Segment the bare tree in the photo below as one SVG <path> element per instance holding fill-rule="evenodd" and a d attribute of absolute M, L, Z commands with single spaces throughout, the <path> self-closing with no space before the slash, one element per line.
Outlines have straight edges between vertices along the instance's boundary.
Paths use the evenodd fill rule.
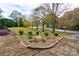
<path fill-rule="evenodd" d="M 36 30 L 40 29 L 38 28 L 40 24 L 40 18 L 39 18 L 37 10 L 34 9 L 32 14 L 31 15 L 32 20 L 31 23 L 33 29 L 33 26 L 36 26 Z"/>
<path fill-rule="evenodd" d="M 68 10 L 68 8 L 69 4 L 59 3 L 47 3 L 40 5 L 44 8 L 43 9 L 47 10 L 45 11 L 52 15 L 51 19 L 52 17 L 52 23 L 53 27 L 52 25 L 53 33 L 55 33 L 56 23 L 57 17 L 61 15 L 66 11 Z"/>
<path fill-rule="evenodd" d="M 36 24 L 36 28 L 38 31 L 38 25 L 40 24 L 39 19 L 39 15 L 38 10 L 40 9 L 37 8 L 33 10 L 31 15 L 32 17 L 32 29 L 34 24 L 35 26 Z"/>
<path fill-rule="evenodd" d="M 42 6 L 40 6 L 34 9 L 35 14 L 34 12 L 34 14 L 40 18 L 42 22 L 42 31 L 44 31 L 44 27 L 45 23 L 44 23 L 46 15 L 47 15 L 46 9 Z"/>
<path fill-rule="evenodd" d="M 22 13 L 16 10 L 14 10 L 10 15 L 11 18 L 14 19 L 18 26 L 20 26 L 20 24 L 23 18 L 24 19 L 25 18 L 24 14 L 23 16 Z"/>

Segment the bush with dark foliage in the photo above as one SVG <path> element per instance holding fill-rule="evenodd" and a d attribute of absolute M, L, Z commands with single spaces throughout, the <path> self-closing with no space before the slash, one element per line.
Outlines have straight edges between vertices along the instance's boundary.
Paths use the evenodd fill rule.
<path fill-rule="evenodd" d="M 20 35 L 23 35 L 23 31 L 21 29 L 19 32 Z"/>
<path fill-rule="evenodd" d="M 5 18 L 1 18 L 3 19 L 0 19 L 0 25 L 7 27 L 13 27 L 17 26 L 16 22 L 14 20 Z"/>
<path fill-rule="evenodd" d="M 32 32 L 30 32 L 32 31 L 28 32 L 28 38 L 31 39 L 32 39 Z"/>
<path fill-rule="evenodd" d="M 59 36 L 59 34 L 58 33 L 54 33 L 55 36 Z"/>
<path fill-rule="evenodd" d="M 32 32 L 28 32 L 28 35 L 32 35 Z"/>
<path fill-rule="evenodd" d="M 46 32 L 44 33 L 46 37 L 47 36 L 50 35 Z"/>
<path fill-rule="evenodd" d="M 39 35 L 39 32 L 36 32 L 36 35 Z"/>

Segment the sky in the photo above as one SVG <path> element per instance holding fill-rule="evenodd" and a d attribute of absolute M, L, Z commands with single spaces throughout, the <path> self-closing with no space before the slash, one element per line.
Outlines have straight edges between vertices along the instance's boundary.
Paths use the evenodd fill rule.
<path fill-rule="evenodd" d="M 37 7 L 42 3 L 51 3 L 51 0 L 44 0 L 46 1 L 42 0 L 0 0 L 0 7 L 4 12 L 3 13 L 4 17 L 8 17 L 13 10 L 16 10 L 22 13 L 22 14 L 26 14 L 24 15 L 29 16 L 30 15 L 32 10 Z M 72 4 L 70 8 L 71 10 L 77 7 L 79 7 L 79 3 L 75 2 L 77 3 L 73 3 L 73 0 L 72 1 L 70 0 L 68 0 L 70 4 L 70 1 L 71 1 Z M 62 3 L 61 1 L 60 3 Z M 52 1 L 53 1 L 54 0 L 52 0 Z M 67 3 L 68 3 L 68 2 L 67 1 Z"/>
<path fill-rule="evenodd" d="M 41 4 L 40 2 L 39 4 L 35 3 L 34 4 L 28 3 L 24 4 L 26 3 L 22 4 L 24 3 L 20 4 L 16 3 L 18 4 L 15 3 L 2 3 L 1 2 L 0 7 L 3 11 L 3 13 L 4 17 L 8 17 L 12 12 L 14 10 L 16 10 L 22 13 L 23 14 L 27 15 L 28 17 L 30 15 L 32 10 Z"/>

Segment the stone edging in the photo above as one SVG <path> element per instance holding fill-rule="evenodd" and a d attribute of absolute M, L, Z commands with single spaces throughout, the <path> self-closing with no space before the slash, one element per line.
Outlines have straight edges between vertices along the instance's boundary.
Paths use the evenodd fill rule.
<path fill-rule="evenodd" d="M 51 45 L 46 47 L 40 47 L 42 48 L 36 47 L 38 48 L 35 47 L 31 47 L 29 44 L 28 47 L 30 48 L 41 49 L 46 49 L 54 47 L 54 46 L 60 42 L 63 38 L 64 37 L 61 38 Z"/>
<path fill-rule="evenodd" d="M 41 47 L 32 47 L 29 45 L 28 44 L 26 45 L 22 39 L 23 39 L 22 36 L 19 36 L 18 39 L 19 39 L 21 44 L 25 47 L 27 47 L 35 49 L 45 49 L 52 48 L 53 47 L 61 41 L 64 37 L 62 37 L 55 42 L 49 46 L 43 47 L 39 48 Z"/>

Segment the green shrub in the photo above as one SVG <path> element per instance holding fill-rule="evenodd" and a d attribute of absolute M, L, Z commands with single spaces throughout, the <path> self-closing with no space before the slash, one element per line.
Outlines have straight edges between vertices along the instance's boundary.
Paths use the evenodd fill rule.
<path fill-rule="evenodd" d="M 58 33 L 54 33 L 54 36 L 59 36 L 59 34 Z"/>
<path fill-rule="evenodd" d="M 30 25 L 30 21 L 28 20 L 23 20 L 22 23 L 22 27 L 29 27 Z"/>
<path fill-rule="evenodd" d="M 31 39 L 32 39 L 32 32 L 30 32 L 32 31 L 28 32 L 28 38 Z"/>
<path fill-rule="evenodd" d="M 28 35 L 32 35 L 32 34 L 31 30 L 29 33 L 28 31 Z"/>
<path fill-rule="evenodd" d="M 39 32 L 36 32 L 36 35 L 39 35 Z"/>
<path fill-rule="evenodd" d="M 22 29 L 21 31 L 20 29 L 19 34 L 22 35 L 23 33 Z"/>
<path fill-rule="evenodd" d="M 15 22 L 11 19 L 4 18 L 0 19 L 0 25 L 7 27 L 13 27 L 17 26 L 16 23 L 17 22 Z"/>
<path fill-rule="evenodd" d="M 46 32 L 45 34 L 44 32 L 45 36 L 46 36 L 50 35 Z"/>

